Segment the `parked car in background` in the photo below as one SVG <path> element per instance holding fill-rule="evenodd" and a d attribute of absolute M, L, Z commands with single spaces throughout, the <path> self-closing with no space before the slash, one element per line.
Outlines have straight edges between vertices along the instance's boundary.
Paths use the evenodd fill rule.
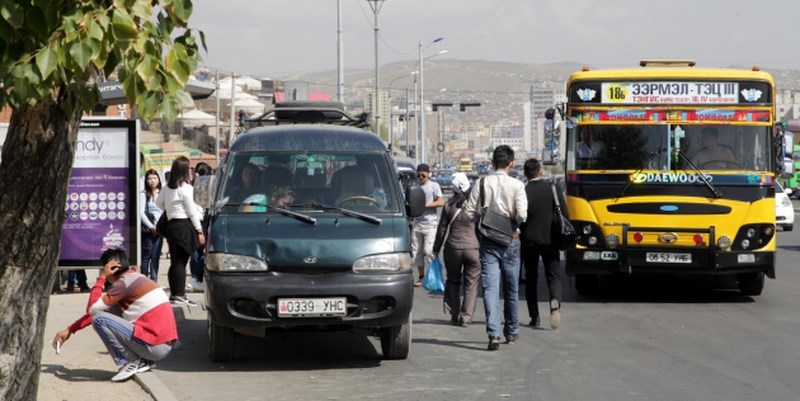
<path fill-rule="evenodd" d="M 486 175 L 490 173 L 491 171 L 491 166 L 488 164 L 479 164 L 476 168 L 477 173 L 480 175 Z"/>
<path fill-rule="evenodd" d="M 452 175 L 454 174 L 454 170 L 448 169 L 443 169 L 441 170 L 437 170 L 433 173 L 432 177 L 434 181 L 438 183 L 443 192 L 448 192 L 452 191 Z"/>
<path fill-rule="evenodd" d="M 794 215 L 794 209 L 788 194 L 786 190 L 776 181 L 775 184 L 775 194 L 776 216 L 776 225 L 786 231 L 793 231 Z"/>
<path fill-rule="evenodd" d="M 403 187 L 411 185 L 419 186 L 420 184 L 419 179 L 417 175 L 416 168 L 415 160 L 407 157 L 394 157 L 395 162 L 397 166 L 400 181 Z"/>

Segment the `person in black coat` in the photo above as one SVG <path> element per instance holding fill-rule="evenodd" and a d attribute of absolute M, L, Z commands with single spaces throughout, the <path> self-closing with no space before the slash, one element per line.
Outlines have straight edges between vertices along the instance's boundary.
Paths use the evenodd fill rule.
<path fill-rule="evenodd" d="M 561 290 L 560 267 L 560 255 L 558 247 L 553 240 L 552 227 L 555 210 L 555 205 L 550 181 L 543 179 L 541 162 L 534 158 L 526 160 L 524 167 L 524 174 L 529 180 L 525 188 L 528 204 L 528 213 L 526 222 L 520 227 L 522 244 L 521 253 L 526 275 L 525 294 L 532 327 L 540 327 L 540 320 L 538 306 L 538 267 L 540 257 L 543 263 L 550 298 L 550 324 L 552 329 L 557 329 L 560 324 Z M 563 195 L 557 190 L 561 204 L 565 205 Z"/>

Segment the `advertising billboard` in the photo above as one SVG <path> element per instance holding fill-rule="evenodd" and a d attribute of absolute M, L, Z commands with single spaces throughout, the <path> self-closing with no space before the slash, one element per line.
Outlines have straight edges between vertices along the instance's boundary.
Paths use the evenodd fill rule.
<path fill-rule="evenodd" d="M 66 218 L 62 230 L 59 266 L 100 266 L 99 258 L 103 251 L 109 248 L 122 248 L 126 250 L 131 264 L 139 265 L 139 259 L 138 166 L 138 141 L 140 128 L 138 120 L 106 119 L 83 119 L 78 133 L 75 157 L 65 205 Z"/>

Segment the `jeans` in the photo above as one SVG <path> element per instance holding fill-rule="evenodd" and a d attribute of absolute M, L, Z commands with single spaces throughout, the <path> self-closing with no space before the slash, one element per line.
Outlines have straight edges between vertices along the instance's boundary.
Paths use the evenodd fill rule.
<path fill-rule="evenodd" d="M 203 278 L 205 258 L 205 253 L 202 249 L 193 252 L 191 256 L 190 263 L 190 269 L 191 277 L 196 279 L 199 282 L 203 282 Z"/>
<path fill-rule="evenodd" d="M 107 312 L 100 312 L 94 316 L 92 323 L 93 327 L 105 345 L 117 365 L 124 365 L 141 358 L 147 359 L 153 361 L 161 360 L 167 356 L 172 349 L 172 345 L 168 344 L 163 344 L 151 345 L 143 342 L 133 337 L 133 324 L 129 321 L 115 314 Z"/>
<path fill-rule="evenodd" d="M 142 236 L 141 273 L 155 281 L 158 281 L 158 272 L 163 242 L 163 238 L 159 235 L 148 231 L 146 232 L 142 231 Z"/>
<path fill-rule="evenodd" d="M 509 338 L 518 336 L 519 328 L 518 291 L 520 267 L 520 240 L 514 240 L 507 248 L 488 239 L 480 237 L 480 245 L 481 279 L 484 293 L 483 297 L 487 327 L 487 333 L 490 338 L 504 336 Z M 500 295 L 501 279 L 502 283 L 504 304 L 503 313 L 505 321 L 501 332 L 500 301 Z"/>

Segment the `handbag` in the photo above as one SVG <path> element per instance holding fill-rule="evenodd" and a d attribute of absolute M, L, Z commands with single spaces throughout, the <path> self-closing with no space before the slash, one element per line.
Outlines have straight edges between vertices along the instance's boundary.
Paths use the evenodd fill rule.
<path fill-rule="evenodd" d="M 444 282 L 442 270 L 442 265 L 438 257 L 432 259 L 428 266 L 427 271 L 423 279 L 423 283 L 422 284 L 423 288 L 433 293 L 444 293 Z"/>
<path fill-rule="evenodd" d="M 166 235 L 166 230 L 168 222 L 167 214 L 165 210 L 161 215 L 157 223 L 156 224 L 156 230 L 157 234 L 163 237 L 167 236 Z"/>
<path fill-rule="evenodd" d="M 576 243 L 576 233 L 574 227 L 569 220 L 563 213 L 555 185 L 552 181 L 550 184 L 553 196 L 555 212 L 554 213 L 552 225 L 552 243 L 557 246 L 559 250 L 568 250 L 573 249 Z"/>
<path fill-rule="evenodd" d="M 480 195 L 481 213 L 478 228 L 479 233 L 484 237 L 502 246 L 509 246 L 512 242 L 514 233 L 517 229 L 515 221 L 509 217 L 502 214 L 492 208 L 491 205 L 485 206 L 484 190 L 485 186 L 484 179 L 481 179 Z"/>

